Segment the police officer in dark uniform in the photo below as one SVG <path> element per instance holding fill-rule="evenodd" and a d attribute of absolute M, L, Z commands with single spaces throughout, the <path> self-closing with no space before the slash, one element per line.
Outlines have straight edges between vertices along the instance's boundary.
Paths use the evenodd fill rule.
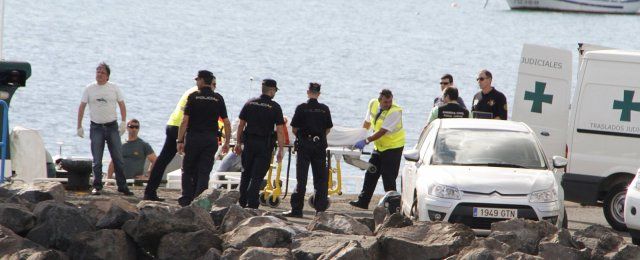
<path fill-rule="evenodd" d="M 474 96 L 472 106 L 473 117 L 476 118 L 507 120 L 508 111 L 507 108 L 507 100 L 505 95 L 497 90 L 491 85 L 492 81 L 492 74 L 487 70 L 481 70 L 477 78 L 478 84 L 481 90 Z"/>
<path fill-rule="evenodd" d="M 185 153 L 182 167 L 183 171 L 181 180 L 182 190 L 182 195 L 178 201 L 181 206 L 188 206 L 192 201 L 197 196 L 208 188 L 209 179 L 209 175 L 213 167 L 215 154 L 218 148 L 218 118 L 222 118 L 226 129 L 230 129 L 230 123 L 228 119 L 226 107 L 223 97 L 219 94 L 214 92 L 211 85 L 215 77 L 210 71 L 201 70 L 195 79 L 198 90 L 189 95 L 184 110 L 184 115 L 178 132 L 177 147 L 179 153 Z M 221 149 L 224 154 L 229 150 L 230 131 L 225 131 L 225 142 Z"/>
<path fill-rule="evenodd" d="M 292 210 L 284 213 L 285 217 L 296 217 L 301 218 L 303 215 L 303 210 L 309 166 L 311 164 L 313 176 L 313 181 L 315 192 L 314 207 L 318 213 L 325 211 L 328 206 L 327 198 L 328 188 L 328 173 L 326 165 L 326 155 L 327 141 L 326 137 L 333 125 L 329 108 L 325 105 L 318 102 L 321 84 L 311 82 L 307 91 L 308 101 L 297 106 L 291 124 L 293 131 L 297 139 L 297 156 L 296 171 L 297 185 L 291 197 L 291 206 Z"/>
<path fill-rule="evenodd" d="M 241 175 L 239 204 L 243 207 L 255 208 L 259 208 L 259 192 L 261 184 L 269 168 L 274 146 L 273 133 L 274 125 L 276 126 L 278 146 L 277 162 L 281 162 L 283 157 L 284 135 L 284 120 L 281 108 L 279 104 L 272 100 L 278 90 L 276 81 L 272 79 L 265 79 L 262 83 L 262 96 L 249 100 L 243 107 L 240 113 L 236 140 L 235 153 L 241 155 L 243 170 Z"/>
<path fill-rule="evenodd" d="M 446 87 L 443 92 L 443 98 L 444 104 L 437 106 L 432 109 L 431 115 L 429 119 L 429 123 L 437 118 L 469 118 L 469 111 L 460 104 L 457 101 L 459 97 L 457 88 L 453 87 Z"/>

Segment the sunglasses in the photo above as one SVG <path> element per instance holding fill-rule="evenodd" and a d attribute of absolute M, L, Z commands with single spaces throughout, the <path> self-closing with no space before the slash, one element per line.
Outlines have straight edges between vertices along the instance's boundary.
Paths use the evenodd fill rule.
<path fill-rule="evenodd" d="M 480 77 L 475 80 L 479 81 L 483 81 L 487 78 Z"/>
<path fill-rule="evenodd" d="M 449 82 L 440 82 L 440 85 L 448 85 L 451 83 Z"/>
<path fill-rule="evenodd" d="M 129 125 L 126 127 L 134 129 L 139 129 L 140 126 L 138 125 Z"/>

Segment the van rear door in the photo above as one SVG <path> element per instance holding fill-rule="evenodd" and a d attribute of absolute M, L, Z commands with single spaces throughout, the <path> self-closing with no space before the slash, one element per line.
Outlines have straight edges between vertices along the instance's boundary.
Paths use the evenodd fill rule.
<path fill-rule="evenodd" d="M 570 96 L 572 77 L 572 56 L 571 51 L 536 45 L 524 44 L 519 67 L 518 78 L 514 100 L 514 107 L 512 120 L 525 122 L 534 130 L 542 144 L 549 162 L 554 155 L 564 155 L 566 144 L 566 136 L 570 104 Z"/>

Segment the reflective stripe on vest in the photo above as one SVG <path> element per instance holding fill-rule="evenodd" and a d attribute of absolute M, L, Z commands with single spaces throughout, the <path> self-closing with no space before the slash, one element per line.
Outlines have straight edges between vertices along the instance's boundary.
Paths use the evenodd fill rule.
<path fill-rule="evenodd" d="M 369 109 L 371 117 L 371 124 L 373 127 L 374 132 L 379 131 L 382 127 L 384 121 L 387 116 L 393 113 L 400 113 L 400 121 L 395 125 L 394 129 L 389 130 L 387 133 L 380 138 L 374 141 L 374 149 L 381 152 L 386 150 L 403 147 L 405 144 L 405 130 L 403 129 L 402 116 L 402 108 L 394 103 L 392 105 L 390 109 L 383 111 L 378 117 L 378 111 L 380 104 L 378 99 L 372 99 L 369 104 Z"/>

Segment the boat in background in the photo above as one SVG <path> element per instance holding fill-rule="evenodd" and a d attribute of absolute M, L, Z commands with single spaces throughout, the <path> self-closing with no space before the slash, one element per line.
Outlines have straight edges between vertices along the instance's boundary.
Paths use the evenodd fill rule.
<path fill-rule="evenodd" d="M 508 3 L 511 9 L 540 10 L 566 11 L 575 12 L 600 13 L 634 14 L 637 14 L 640 9 L 640 0 L 507 0 Z"/>

